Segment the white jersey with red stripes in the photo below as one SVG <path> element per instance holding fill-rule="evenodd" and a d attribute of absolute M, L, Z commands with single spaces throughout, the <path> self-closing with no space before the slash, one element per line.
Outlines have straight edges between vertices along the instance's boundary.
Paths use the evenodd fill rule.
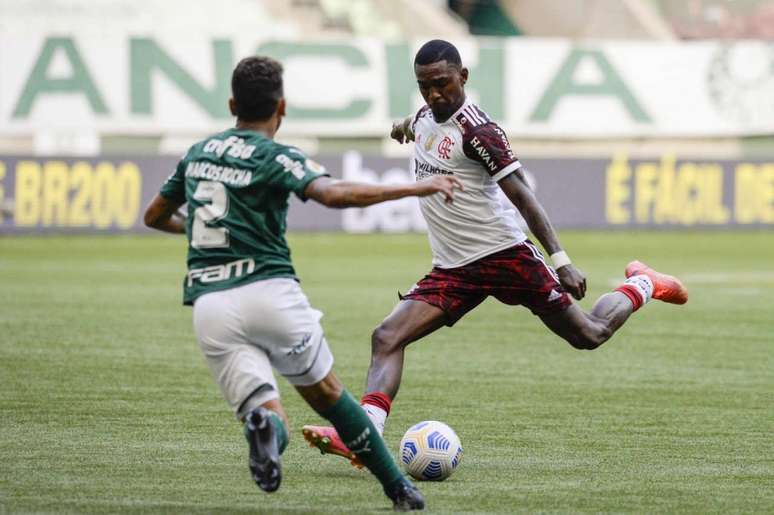
<path fill-rule="evenodd" d="M 463 183 L 464 191 L 456 191 L 453 202 L 447 203 L 441 194 L 419 198 L 422 213 L 427 222 L 429 239 L 433 255 L 433 266 L 441 268 L 455 268 L 527 240 L 524 232 L 519 228 L 514 210 L 504 208 L 498 196 L 498 181 L 519 169 L 521 165 L 511 149 L 505 134 L 477 105 L 467 101 L 444 123 L 436 123 L 429 107 L 421 108 L 412 121 L 412 129 L 415 135 L 414 156 L 414 170 L 417 181 L 435 174 L 453 175 Z"/>

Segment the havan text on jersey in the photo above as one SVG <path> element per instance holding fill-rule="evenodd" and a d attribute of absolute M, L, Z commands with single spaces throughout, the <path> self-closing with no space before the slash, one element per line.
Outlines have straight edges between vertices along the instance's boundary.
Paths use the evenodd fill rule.
<path fill-rule="evenodd" d="M 473 136 L 468 143 L 480 158 L 480 162 L 487 167 L 489 172 L 496 172 L 500 167 L 503 156 L 498 156 L 499 160 L 495 161 L 495 156 L 486 148 L 485 143 L 480 140 L 477 136 Z M 511 149 L 505 134 L 498 126 L 491 126 L 490 129 L 493 133 L 500 136 L 502 145 L 498 150 L 505 150 L 505 158 L 510 161 L 517 160 Z"/>

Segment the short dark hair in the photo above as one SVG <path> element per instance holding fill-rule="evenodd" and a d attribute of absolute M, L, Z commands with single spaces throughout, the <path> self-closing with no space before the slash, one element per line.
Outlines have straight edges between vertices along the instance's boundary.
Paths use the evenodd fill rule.
<path fill-rule="evenodd" d="M 460 67 L 462 66 L 460 55 L 458 51 L 454 45 L 444 40 L 435 39 L 427 42 L 420 48 L 415 57 L 414 65 L 428 65 L 445 60 L 450 64 Z"/>
<path fill-rule="evenodd" d="M 259 121 L 269 119 L 276 110 L 279 101 L 283 95 L 283 66 L 277 61 L 267 56 L 254 56 L 242 59 L 233 71 L 231 83 L 232 91 L 236 106 L 237 117 L 244 121 Z"/>

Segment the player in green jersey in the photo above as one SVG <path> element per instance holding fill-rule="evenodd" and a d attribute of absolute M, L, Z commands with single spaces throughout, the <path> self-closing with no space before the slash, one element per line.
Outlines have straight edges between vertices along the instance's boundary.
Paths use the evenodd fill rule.
<path fill-rule="evenodd" d="M 281 405 L 272 367 L 286 378 L 314 410 L 333 424 L 347 445 L 380 481 L 397 510 L 423 509 L 424 501 L 418 490 L 402 475 L 379 434 L 361 408 L 332 372 L 333 359 L 319 322 L 322 314 L 312 308 L 298 284 L 285 236 L 288 201 L 291 192 L 303 200 L 312 199 L 329 207 L 366 206 L 403 197 L 443 194 L 448 202 L 461 184 L 452 177 L 439 176 L 407 185 L 373 185 L 331 179 L 323 168 L 297 149 L 272 141 L 286 111 L 281 64 L 267 57 L 250 57 L 241 61 L 233 72 L 230 110 L 237 118 L 235 127 L 194 144 L 145 211 L 145 225 L 168 232 L 188 235 L 188 272 L 184 280 L 184 304 L 193 305 L 194 329 L 209 366 L 223 394 L 244 426 L 249 446 L 249 467 L 256 484 L 268 493 L 278 489 L 281 479 L 280 455 L 288 442 L 287 417 Z M 187 217 L 178 213 L 178 208 L 187 203 Z"/>

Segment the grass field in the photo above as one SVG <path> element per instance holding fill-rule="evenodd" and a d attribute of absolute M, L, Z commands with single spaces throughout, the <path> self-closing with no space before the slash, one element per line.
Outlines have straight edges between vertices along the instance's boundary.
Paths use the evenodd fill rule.
<path fill-rule="evenodd" d="M 564 245 L 590 279 L 586 309 L 621 276 L 626 261 L 636 257 L 684 277 L 692 296 L 684 308 L 652 303 L 636 314 L 613 340 L 595 352 L 578 352 L 548 333 L 528 311 L 487 301 L 452 329 L 444 329 L 409 348 L 403 385 L 384 435 L 394 452 L 405 427 L 424 419 L 441 419 L 457 430 L 466 452 L 459 470 L 447 482 L 422 485 L 431 513 L 587 512 L 690 513 L 773 513 L 774 501 L 774 233 L 577 233 L 563 233 Z M 180 237 L 0 237 L 0 512 L 330 512 L 385 512 L 391 506 L 369 475 L 306 447 L 300 435 L 301 424 L 320 421 L 283 382 L 284 401 L 293 426 L 291 443 L 284 457 L 284 483 L 277 494 L 263 495 L 249 479 L 244 438 L 210 376 L 193 337 L 189 309 L 180 305 L 185 248 Z M 397 290 L 406 291 L 429 267 L 429 250 L 424 236 L 293 234 L 290 239 L 302 284 L 313 305 L 326 312 L 323 323 L 337 359 L 336 370 L 355 395 L 360 396 L 368 363 L 370 331 L 394 305 Z"/>

